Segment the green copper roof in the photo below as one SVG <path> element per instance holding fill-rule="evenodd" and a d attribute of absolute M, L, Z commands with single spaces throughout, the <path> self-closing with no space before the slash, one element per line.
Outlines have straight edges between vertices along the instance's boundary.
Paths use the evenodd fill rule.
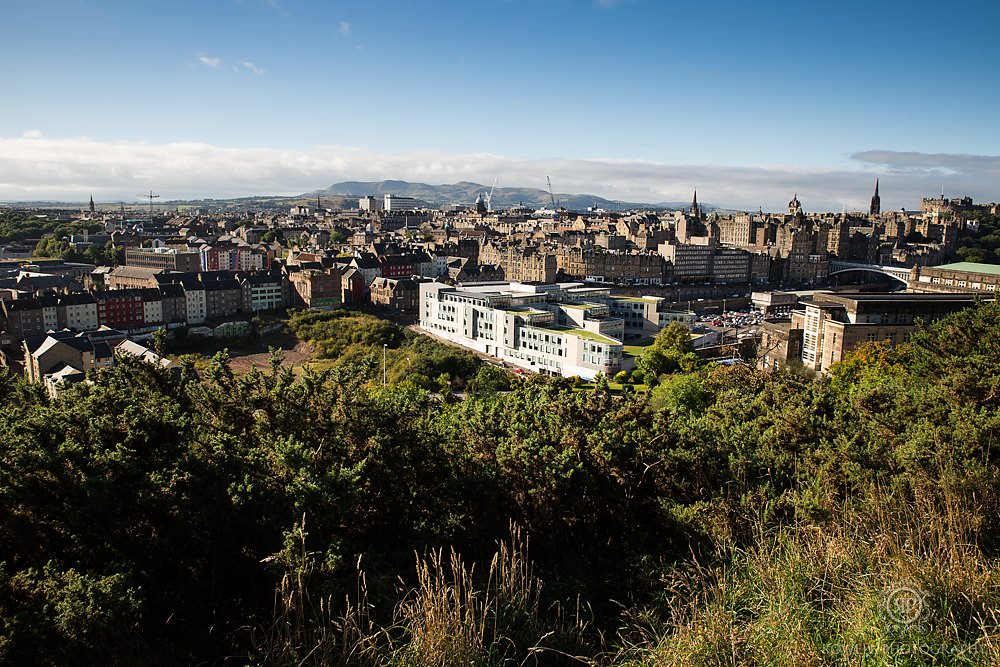
<path fill-rule="evenodd" d="M 986 274 L 995 275 L 1000 275 L 1000 265 L 966 262 L 955 263 L 931 267 L 926 268 L 930 268 L 954 271 L 961 271 Z"/>

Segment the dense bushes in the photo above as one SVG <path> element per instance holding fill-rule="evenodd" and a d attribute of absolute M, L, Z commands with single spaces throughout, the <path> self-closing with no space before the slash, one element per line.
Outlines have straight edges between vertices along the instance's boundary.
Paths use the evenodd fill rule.
<path fill-rule="evenodd" d="M 394 384 L 405 380 L 416 386 L 433 391 L 449 391 L 463 387 L 480 369 L 481 364 L 471 352 L 441 344 L 432 339 L 373 316 L 349 311 L 309 311 L 293 311 L 288 325 L 297 337 L 312 344 L 319 358 L 333 360 L 341 375 L 349 373 L 364 381 L 380 380 L 384 355 L 387 380 Z"/>
<path fill-rule="evenodd" d="M 459 351 L 348 315 L 298 315 L 296 333 L 340 351 L 331 368 L 295 376 L 279 366 L 235 377 L 222 355 L 208 365 L 202 381 L 175 381 L 151 367 L 129 362 L 53 401 L 9 375 L 0 381 L 0 663 L 119 663 L 440 664 L 564 663 L 571 654 L 619 664 L 898 664 L 908 650 L 948 650 L 946 664 L 997 661 L 997 623 L 998 474 L 995 442 L 1000 428 L 1000 306 L 989 305 L 945 319 L 900 348 L 868 345 L 823 381 L 728 366 L 673 374 L 649 393 L 614 397 L 602 381 L 590 391 L 574 391 L 569 380 L 515 380 Z M 925 593 L 926 620 L 900 628 L 882 613 L 886 592 L 905 585 Z M 470 378 L 468 400 L 448 403 L 437 377 Z M 389 387 L 381 387 L 382 343 L 386 343 Z"/>

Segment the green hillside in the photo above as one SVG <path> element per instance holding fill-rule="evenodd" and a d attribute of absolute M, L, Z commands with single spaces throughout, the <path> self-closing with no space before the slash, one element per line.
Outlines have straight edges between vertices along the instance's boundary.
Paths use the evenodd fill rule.
<path fill-rule="evenodd" d="M 370 327 L 358 316 L 297 316 L 293 329 L 322 347 L 332 365 L 297 377 L 281 366 L 236 377 L 220 354 L 197 379 L 188 369 L 179 381 L 141 363 L 126 363 L 55 399 L 7 374 L 0 382 L 0 664 L 548 665 L 968 665 L 1000 662 L 999 567 L 1000 306 L 991 304 L 950 316 L 896 349 L 872 343 L 838 366 L 830 379 L 679 363 L 648 393 L 613 396 L 601 380 L 590 391 L 574 391 L 570 380 L 498 381 L 493 369 L 468 382 L 465 401 L 451 397 L 449 379 L 473 372 L 467 361 L 387 327 Z M 393 366 L 388 387 L 381 386 L 383 343 Z"/>

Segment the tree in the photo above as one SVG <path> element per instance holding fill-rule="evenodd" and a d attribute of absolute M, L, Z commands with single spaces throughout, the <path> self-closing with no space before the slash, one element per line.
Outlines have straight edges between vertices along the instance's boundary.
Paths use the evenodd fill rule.
<path fill-rule="evenodd" d="M 648 380 L 652 377 L 658 377 L 666 373 L 672 373 L 682 370 L 689 371 L 698 367 L 700 362 L 695 352 L 690 333 L 686 327 L 679 322 L 674 321 L 669 324 L 657 335 L 652 344 L 646 347 L 636 361 L 637 366 Z"/>
<path fill-rule="evenodd" d="M 495 394 L 501 391 L 508 391 L 512 388 L 513 376 L 508 372 L 491 364 L 482 364 L 476 374 L 468 383 L 467 387 L 470 393 L 479 396 L 486 396 Z"/>
<path fill-rule="evenodd" d="M 153 333 L 153 343 L 154 341 L 153 349 L 156 354 L 162 357 L 166 356 L 167 342 L 167 334 L 166 329 L 161 327 L 156 329 Z"/>
<path fill-rule="evenodd" d="M 103 253 L 104 261 L 108 266 L 117 266 L 125 263 L 125 247 L 117 246 L 112 242 L 110 241 L 105 244 Z"/>
<path fill-rule="evenodd" d="M 660 350 L 664 352 L 674 352 L 680 355 L 691 353 L 695 351 L 689 330 L 681 323 L 676 321 L 672 321 L 660 331 L 654 340 L 652 347 Z"/>

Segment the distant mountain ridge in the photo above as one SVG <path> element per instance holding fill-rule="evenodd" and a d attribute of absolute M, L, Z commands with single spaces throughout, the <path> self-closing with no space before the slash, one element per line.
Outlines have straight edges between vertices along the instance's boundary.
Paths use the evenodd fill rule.
<path fill-rule="evenodd" d="M 380 198 L 387 193 L 414 198 L 429 207 L 437 207 L 448 204 L 473 206 L 478 195 L 489 192 L 490 186 L 467 181 L 451 184 L 435 185 L 397 180 L 385 180 L 375 182 L 347 181 L 334 184 L 325 189 L 294 195 L 261 194 L 249 196 L 157 200 L 157 209 L 167 206 L 214 207 L 230 208 L 257 207 L 273 208 L 296 205 L 313 206 L 319 196 L 323 207 L 348 209 L 358 207 L 358 198 L 369 194 Z M 556 204 L 570 210 L 583 211 L 593 206 L 612 211 L 644 209 L 672 210 L 687 209 L 691 203 L 684 201 L 660 202 L 654 203 L 617 201 L 594 195 L 555 193 Z M 493 210 L 502 210 L 522 204 L 532 209 L 551 208 L 550 192 L 539 188 L 497 187 L 493 194 Z M 77 202 L 49 200 L 29 201 L 0 201 L 0 207 L 23 206 L 43 208 L 83 208 L 88 203 L 83 200 Z M 702 209 L 708 212 L 729 210 L 702 203 Z M 130 203 L 127 208 L 137 210 L 146 206 L 141 203 Z M 118 201 L 97 203 L 103 208 Z"/>
<path fill-rule="evenodd" d="M 386 180 L 374 182 L 348 181 L 334 184 L 325 189 L 302 194 L 302 198 L 329 197 L 359 197 L 370 195 L 380 197 L 387 194 L 411 197 L 432 206 L 451 204 L 471 206 L 479 195 L 490 192 L 490 186 L 467 181 L 450 184 L 435 185 L 397 180 Z M 557 205 L 573 210 L 583 210 L 593 206 L 609 210 L 619 210 L 649 208 L 662 208 L 675 209 L 689 206 L 682 202 L 662 202 L 657 204 L 614 201 L 596 195 L 555 193 Z M 493 191 L 493 209 L 509 208 L 521 204 L 536 209 L 545 207 L 551 208 L 550 192 L 542 189 L 519 187 L 498 187 Z M 706 206 L 707 211 L 713 207 Z"/>

